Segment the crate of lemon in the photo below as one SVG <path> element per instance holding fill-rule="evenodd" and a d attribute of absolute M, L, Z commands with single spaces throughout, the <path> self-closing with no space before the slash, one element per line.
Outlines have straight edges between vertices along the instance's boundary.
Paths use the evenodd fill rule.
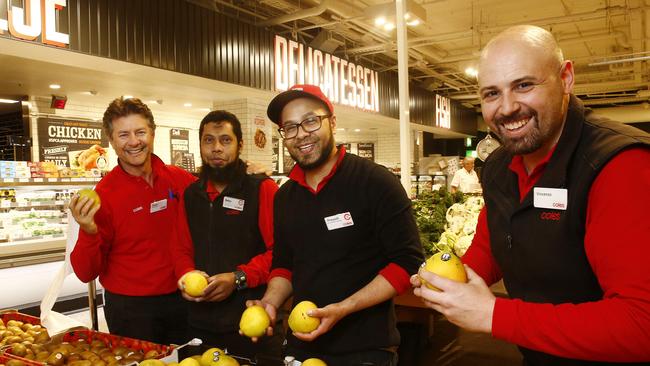
<path fill-rule="evenodd" d="M 235 356 L 229 355 L 223 350 L 215 347 L 207 350 L 201 355 L 197 355 L 185 358 L 179 362 L 164 363 L 164 361 L 157 359 L 153 359 L 145 360 L 139 363 L 139 366 L 244 366 L 252 364 L 248 362 L 240 364 L 240 363 Z"/>
<path fill-rule="evenodd" d="M 450 251 L 440 251 L 428 258 L 422 266 L 425 270 L 433 273 L 439 276 L 444 277 L 459 282 L 467 283 L 467 275 L 462 262 L 459 257 L 458 257 Z M 426 282 L 423 278 L 420 277 L 421 281 L 429 288 L 438 291 L 439 289 Z"/>

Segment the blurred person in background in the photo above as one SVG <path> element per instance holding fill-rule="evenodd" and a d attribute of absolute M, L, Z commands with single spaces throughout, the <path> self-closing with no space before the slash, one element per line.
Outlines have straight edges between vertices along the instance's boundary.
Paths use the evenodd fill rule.
<path fill-rule="evenodd" d="M 451 192 L 454 193 L 458 191 L 465 193 L 469 193 L 474 191 L 478 187 L 479 181 L 476 171 L 474 169 L 475 159 L 472 157 L 465 157 L 462 162 L 463 168 L 456 171 L 452 180 L 451 185 Z"/>

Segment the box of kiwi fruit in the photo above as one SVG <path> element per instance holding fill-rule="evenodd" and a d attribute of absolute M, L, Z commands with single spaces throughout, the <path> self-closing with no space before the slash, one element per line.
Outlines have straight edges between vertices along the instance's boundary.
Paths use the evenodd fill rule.
<path fill-rule="evenodd" d="M 36 362 L 28 360 L 22 360 L 14 358 L 8 355 L 0 354 L 0 366 L 40 366 L 40 364 Z"/>
<path fill-rule="evenodd" d="M 76 328 L 50 337 L 45 328 L 38 324 L 28 323 L 23 321 L 37 321 L 39 319 L 14 313 L 9 314 L 2 314 L 7 322 L 0 318 L 0 354 L 12 361 L 4 366 L 29 366 L 38 365 L 65 366 L 122 366 L 134 364 L 146 359 L 159 359 L 167 356 L 174 350 L 171 346 L 98 332 L 83 328 Z"/>

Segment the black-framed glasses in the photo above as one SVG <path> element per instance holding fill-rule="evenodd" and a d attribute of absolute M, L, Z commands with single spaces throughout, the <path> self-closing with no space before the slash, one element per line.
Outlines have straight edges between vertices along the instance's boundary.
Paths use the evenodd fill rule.
<path fill-rule="evenodd" d="M 278 129 L 281 136 L 285 139 L 291 139 L 296 137 L 298 133 L 300 126 L 307 133 L 314 132 L 318 130 L 322 127 L 322 122 L 323 118 L 330 118 L 332 115 L 314 115 L 306 118 L 299 123 L 294 124 L 292 123 L 284 126 Z"/>

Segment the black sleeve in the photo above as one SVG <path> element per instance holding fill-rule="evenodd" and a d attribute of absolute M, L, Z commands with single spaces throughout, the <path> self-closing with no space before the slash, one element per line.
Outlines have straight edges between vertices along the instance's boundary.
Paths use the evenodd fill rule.
<path fill-rule="evenodd" d="M 371 179 L 368 185 L 368 192 L 374 215 L 374 228 L 376 239 L 382 246 L 389 263 L 395 263 L 411 274 L 415 274 L 424 260 L 423 251 L 411 203 L 398 178 L 382 166 L 377 166 L 372 170 Z"/>
<path fill-rule="evenodd" d="M 274 243 L 272 259 L 271 271 L 277 268 L 281 268 L 291 271 L 293 270 L 293 251 L 292 249 L 285 239 L 284 218 L 286 212 L 284 209 L 284 203 L 286 200 L 286 195 L 281 188 L 276 194 L 274 201 L 274 220 L 273 224 L 274 230 Z"/>

